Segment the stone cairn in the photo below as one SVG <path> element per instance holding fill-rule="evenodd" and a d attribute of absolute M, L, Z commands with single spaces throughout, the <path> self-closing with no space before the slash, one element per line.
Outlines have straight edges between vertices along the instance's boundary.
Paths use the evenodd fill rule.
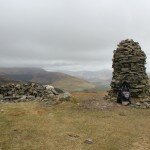
<path fill-rule="evenodd" d="M 142 51 L 140 46 L 138 42 L 134 42 L 131 38 L 131 40 L 127 39 L 120 42 L 116 50 L 114 50 L 113 65 L 112 64 L 113 71 L 113 75 L 111 85 L 111 89 L 106 97 L 106 98 L 114 101 L 117 97 L 117 94 L 120 84 L 124 82 L 125 81 L 129 83 L 131 87 L 131 100 L 133 104 L 138 103 L 139 107 L 141 104 L 142 103 L 144 103 L 148 105 L 150 93 L 150 89 L 148 76 L 146 73 L 146 66 L 145 68 L 146 60 L 146 56 L 144 52 Z"/>
<path fill-rule="evenodd" d="M 10 84 L 0 85 L 0 102 L 20 102 L 31 101 L 38 100 L 42 102 L 45 102 L 45 104 L 49 105 L 58 103 L 64 101 L 69 100 L 71 96 L 70 93 L 66 92 L 62 90 L 49 85 L 42 85 L 35 83 L 29 83 L 25 84 L 21 83 L 8 83 Z"/>

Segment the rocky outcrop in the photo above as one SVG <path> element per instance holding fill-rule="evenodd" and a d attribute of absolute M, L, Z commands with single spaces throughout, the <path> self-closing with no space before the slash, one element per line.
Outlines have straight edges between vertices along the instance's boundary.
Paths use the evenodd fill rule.
<path fill-rule="evenodd" d="M 71 96 L 70 93 L 69 93 L 57 88 L 52 87 L 54 86 L 45 85 L 47 86 L 34 83 L 22 84 L 24 83 L 17 84 L 19 83 L 15 84 L 9 83 L 10 84 L 1 85 L 0 88 L 0 101 L 3 102 L 16 102 L 29 101 L 38 100 L 46 103 L 47 104 L 52 104 L 57 103 L 63 101 L 69 100 Z"/>

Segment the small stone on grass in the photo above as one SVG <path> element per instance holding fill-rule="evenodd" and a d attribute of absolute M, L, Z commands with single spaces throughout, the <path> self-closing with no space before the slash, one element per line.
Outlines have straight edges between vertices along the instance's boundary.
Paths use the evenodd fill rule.
<path fill-rule="evenodd" d="M 93 144 L 93 140 L 90 138 L 89 138 L 85 140 L 84 143 L 89 144 Z"/>

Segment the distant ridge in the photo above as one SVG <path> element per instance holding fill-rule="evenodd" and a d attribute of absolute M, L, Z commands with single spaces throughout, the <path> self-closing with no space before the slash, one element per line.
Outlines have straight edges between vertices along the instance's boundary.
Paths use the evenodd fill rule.
<path fill-rule="evenodd" d="M 68 75 L 64 73 L 54 72 L 49 72 L 43 69 L 39 68 L 0 68 L 0 77 L 7 78 L 9 79 L 8 82 L 12 80 L 24 82 L 35 82 L 43 84 L 51 84 L 59 88 L 61 88 L 70 91 L 77 91 L 94 88 L 95 86 L 95 85 L 83 79 L 79 79 L 79 78 Z"/>
<path fill-rule="evenodd" d="M 102 88 L 107 88 L 105 89 L 109 88 L 109 86 L 111 81 L 112 75 L 112 71 L 107 69 L 102 69 L 104 70 L 94 71 L 66 71 L 65 73 L 76 77 L 79 78 L 83 79 L 95 84 L 97 87 Z"/>

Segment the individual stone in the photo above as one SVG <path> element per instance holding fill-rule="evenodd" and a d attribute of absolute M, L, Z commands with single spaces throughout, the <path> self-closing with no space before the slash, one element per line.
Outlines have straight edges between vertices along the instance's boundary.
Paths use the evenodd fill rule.
<path fill-rule="evenodd" d="M 90 138 L 89 138 L 85 140 L 84 143 L 89 144 L 93 144 L 93 140 Z"/>
<path fill-rule="evenodd" d="M 69 92 L 64 92 L 66 93 L 60 94 L 59 99 L 62 101 L 68 101 L 70 99 L 71 95 Z"/>
<path fill-rule="evenodd" d="M 125 106 L 129 105 L 129 101 L 124 101 L 123 100 L 122 105 Z"/>
<path fill-rule="evenodd" d="M 3 95 L 1 93 L 0 95 L 0 99 L 3 99 Z"/>
<path fill-rule="evenodd" d="M 68 134 L 69 140 L 74 140 L 72 141 L 79 139 L 81 137 L 79 135 L 72 133 L 70 133 Z"/>
<path fill-rule="evenodd" d="M 146 102 L 144 102 L 144 105 L 148 108 L 150 108 L 150 103 Z"/>
<path fill-rule="evenodd" d="M 4 113 L 4 109 L 1 109 L 0 112 L 3 113 Z"/>
<path fill-rule="evenodd" d="M 19 99 L 26 99 L 27 97 L 28 96 L 24 95 Z"/>
<path fill-rule="evenodd" d="M 139 102 L 135 103 L 137 106 L 141 106 L 141 104 L 142 103 Z"/>

